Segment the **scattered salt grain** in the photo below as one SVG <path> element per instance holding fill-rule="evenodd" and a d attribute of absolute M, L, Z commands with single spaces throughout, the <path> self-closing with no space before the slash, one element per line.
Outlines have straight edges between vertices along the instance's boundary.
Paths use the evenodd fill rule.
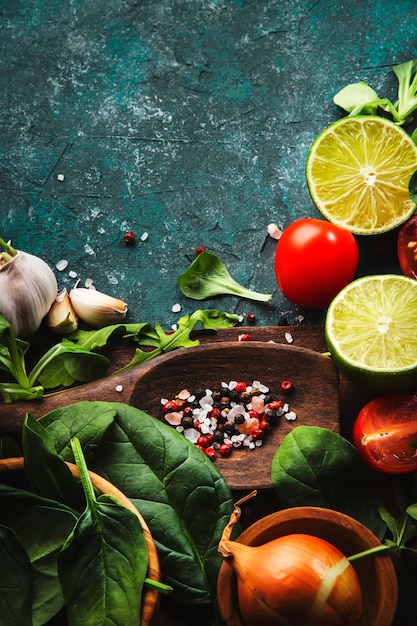
<path fill-rule="evenodd" d="M 68 260 L 64 259 L 62 259 L 56 264 L 56 268 L 58 271 L 62 271 L 66 269 L 68 266 Z"/>
<path fill-rule="evenodd" d="M 177 313 L 181 311 L 181 305 L 178 303 L 177 303 L 173 305 L 171 310 L 173 311 L 171 312 Z"/>
<path fill-rule="evenodd" d="M 61 182 L 64 181 L 65 177 L 64 174 L 61 173 L 57 175 L 57 180 Z"/>
<path fill-rule="evenodd" d="M 93 284 L 93 279 L 89 278 L 88 277 L 85 281 L 85 287 L 87 288 L 91 288 Z"/>
<path fill-rule="evenodd" d="M 287 420 L 288 421 L 292 421 L 296 420 L 296 413 L 293 411 L 288 411 L 285 416 L 285 417 Z"/>
<path fill-rule="evenodd" d="M 276 223 L 270 223 L 267 228 L 269 236 L 277 240 L 279 240 L 282 234 L 282 232 L 279 228 Z"/>
<path fill-rule="evenodd" d="M 123 386 L 119 384 L 119 386 L 118 384 L 115 388 L 116 392 L 121 393 L 123 390 Z"/>
<path fill-rule="evenodd" d="M 149 236 L 149 233 L 148 232 L 144 232 L 141 236 L 141 238 L 140 236 L 141 241 L 146 241 Z"/>
<path fill-rule="evenodd" d="M 77 276 L 77 272 L 76 272 L 72 270 L 68 272 L 69 277 L 73 279 L 75 279 Z"/>
<path fill-rule="evenodd" d="M 293 337 L 290 332 L 286 332 L 285 335 L 284 335 L 287 342 L 288 343 L 290 344 L 294 342 Z"/>

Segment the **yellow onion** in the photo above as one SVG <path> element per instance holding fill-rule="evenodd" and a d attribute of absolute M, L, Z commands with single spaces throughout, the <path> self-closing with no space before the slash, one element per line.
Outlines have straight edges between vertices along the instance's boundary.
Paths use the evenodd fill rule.
<path fill-rule="evenodd" d="M 239 501 L 236 505 L 219 545 L 219 552 L 236 573 L 239 610 L 245 626 L 353 626 L 358 624 L 362 611 L 362 596 L 359 581 L 355 570 L 347 558 L 334 546 L 321 538 L 306 534 L 291 534 L 280 537 L 260 546 L 250 546 L 230 540 L 232 528 L 240 516 Z"/>

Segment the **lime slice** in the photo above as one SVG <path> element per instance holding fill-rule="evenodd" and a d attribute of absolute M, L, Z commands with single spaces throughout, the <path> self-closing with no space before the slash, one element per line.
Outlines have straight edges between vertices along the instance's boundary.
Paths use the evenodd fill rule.
<path fill-rule="evenodd" d="M 388 274 L 362 277 L 352 282 L 342 289 L 329 305 L 325 322 L 325 334 L 330 353 L 336 365 L 345 377 L 355 383 L 372 391 L 381 392 L 410 389 L 417 386 L 417 281 L 406 276 Z"/>
<path fill-rule="evenodd" d="M 344 118 L 327 127 L 316 139 L 312 145 L 306 162 L 306 176 L 311 196 L 319 211 L 331 222 L 347 229 L 356 234 L 376 234 L 388 231 L 403 223 L 414 211 L 416 207 L 410 196 L 408 188 L 410 178 L 417 168 L 417 148 L 410 136 L 401 128 L 385 118 L 374 116 L 358 116 Z"/>

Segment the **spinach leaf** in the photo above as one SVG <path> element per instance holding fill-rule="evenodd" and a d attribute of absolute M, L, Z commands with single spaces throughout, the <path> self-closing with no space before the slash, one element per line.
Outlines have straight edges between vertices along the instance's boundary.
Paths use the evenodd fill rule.
<path fill-rule="evenodd" d="M 96 499 L 84 459 L 78 448 L 79 443 L 78 439 L 73 448 L 83 485 L 87 502 L 87 508 L 79 519 L 73 531 L 64 545 L 58 561 L 58 570 L 63 591 L 69 626 L 96 626 L 100 624 L 110 623 L 116 626 L 137 626 L 140 622 L 141 605 L 140 601 L 148 564 L 146 543 L 140 521 L 135 514 L 119 504 L 113 496 L 101 495 Z"/>
<path fill-rule="evenodd" d="M 24 459 L 24 469 L 31 491 L 45 497 L 58 501 L 78 510 L 82 510 L 85 504 L 84 493 L 81 484 L 74 479 L 70 470 L 63 460 L 56 452 L 52 437 L 39 421 L 27 414 L 24 423 L 22 433 L 22 443 Z"/>
<path fill-rule="evenodd" d="M 370 478 L 360 454 L 347 440 L 332 431 L 321 427 L 303 425 L 296 428 L 284 438 L 273 459 L 271 469 L 271 478 L 282 507 L 309 505 L 326 507 L 341 511 L 359 520 L 381 538 L 385 535 L 386 526 L 378 514 L 378 508 L 383 504 L 370 482 Z"/>
<path fill-rule="evenodd" d="M 102 438 L 105 432 L 117 414 L 115 407 L 110 403 L 98 401 L 81 401 L 55 410 L 43 416 L 37 420 L 47 431 L 53 441 L 56 451 L 67 461 L 73 461 L 73 455 L 70 442 L 72 437 L 76 436 L 80 440 L 87 458 L 91 457 L 92 453 Z"/>
<path fill-rule="evenodd" d="M 182 435 L 156 419 L 137 409 L 120 403 L 109 403 L 108 408 L 117 412 L 113 422 L 106 431 L 97 448 L 90 466 L 95 471 L 109 480 L 120 489 L 132 500 L 147 522 L 158 549 L 164 582 L 173 587 L 177 599 L 190 603 L 210 602 L 214 599 L 218 572 L 221 562 L 217 547 L 233 508 L 233 498 L 226 481 L 211 460 Z M 50 414 L 40 419 L 53 437 L 57 450 L 68 450 L 68 429 L 56 428 L 54 424 L 56 420 L 70 422 L 66 413 L 72 414 L 77 413 L 77 405 L 67 407 L 58 414 Z M 83 429 L 83 445 L 89 447 L 90 442 Z M 71 431 L 74 436 L 78 436 L 73 425 Z"/>
<path fill-rule="evenodd" d="M 16 489 L 0 483 L 0 524 L 6 526 L 15 532 L 19 541 L 27 553 L 32 566 L 33 578 L 33 626 L 40 626 L 52 618 L 63 606 L 63 598 L 57 572 L 57 561 L 58 555 L 65 541 L 75 524 L 77 517 L 68 507 L 25 491 Z"/>
<path fill-rule="evenodd" d="M 5 526 L 0 526 L 0 624 L 7 626 L 32 626 L 32 570 L 29 557 L 13 531 Z"/>

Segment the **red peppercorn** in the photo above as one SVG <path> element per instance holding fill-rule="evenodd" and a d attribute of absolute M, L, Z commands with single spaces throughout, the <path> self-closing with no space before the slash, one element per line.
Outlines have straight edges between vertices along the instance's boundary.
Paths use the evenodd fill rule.
<path fill-rule="evenodd" d="M 259 418 L 259 413 L 255 410 L 252 409 L 248 411 L 249 416 L 252 418 L 260 419 Z"/>
<path fill-rule="evenodd" d="M 175 411 L 178 409 L 177 403 L 174 401 L 167 401 L 163 406 L 163 410 L 165 413 Z"/>
<path fill-rule="evenodd" d="M 193 412 L 193 410 L 192 406 L 189 405 L 184 407 L 183 412 L 184 416 L 188 416 L 186 417 L 192 416 Z"/>
<path fill-rule="evenodd" d="M 262 419 L 259 423 L 259 429 L 263 431 L 265 431 L 269 430 L 270 426 L 269 422 L 264 419 Z"/>
<path fill-rule="evenodd" d="M 216 407 L 213 407 L 210 412 L 209 415 L 211 417 L 215 419 L 217 419 L 221 416 L 221 412 L 220 408 Z"/>
<path fill-rule="evenodd" d="M 287 380 L 283 380 L 280 385 L 280 388 L 283 393 L 291 393 L 293 389 L 293 386 L 291 381 Z"/>
<path fill-rule="evenodd" d="M 264 431 L 260 428 L 256 428 L 252 430 L 251 435 L 253 440 L 262 440 L 264 436 Z"/>
<path fill-rule="evenodd" d="M 195 256 L 197 256 L 203 252 L 207 251 L 205 250 L 207 249 L 203 246 L 197 246 L 195 250 Z"/>
<path fill-rule="evenodd" d="M 125 243 L 128 245 L 133 245 L 133 244 L 135 240 L 135 235 L 133 231 L 129 231 L 125 233 L 123 238 Z"/>
<path fill-rule="evenodd" d="M 256 320 L 256 315 L 254 313 L 250 313 L 246 315 L 246 319 L 248 323 L 253 324 Z"/>
<path fill-rule="evenodd" d="M 237 382 L 235 389 L 235 391 L 239 393 L 242 392 L 246 391 L 247 386 L 245 382 Z"/>
<path fill-rule="evenodd" d="M 204 450 L 204 451 L 207 457 L 211 459 L 212 460 L 214 460 L 215 456 L 215 451 L 213 447 L 209 447 Z"/>
<path fill-rule="evenodd" d="M 200 435 L 197 440 L 196 444 L 204 449 L 207 448 L 210 444 L 211 443 L 208 438 L 207 435 Z"/>
<path fill-rule="evenodd" d="M 223 443 L 219 446 L 219 454 L 224 457 L 228 456 L 230 455 L 232 451 L 232 447 L 231 444 Z"/>

